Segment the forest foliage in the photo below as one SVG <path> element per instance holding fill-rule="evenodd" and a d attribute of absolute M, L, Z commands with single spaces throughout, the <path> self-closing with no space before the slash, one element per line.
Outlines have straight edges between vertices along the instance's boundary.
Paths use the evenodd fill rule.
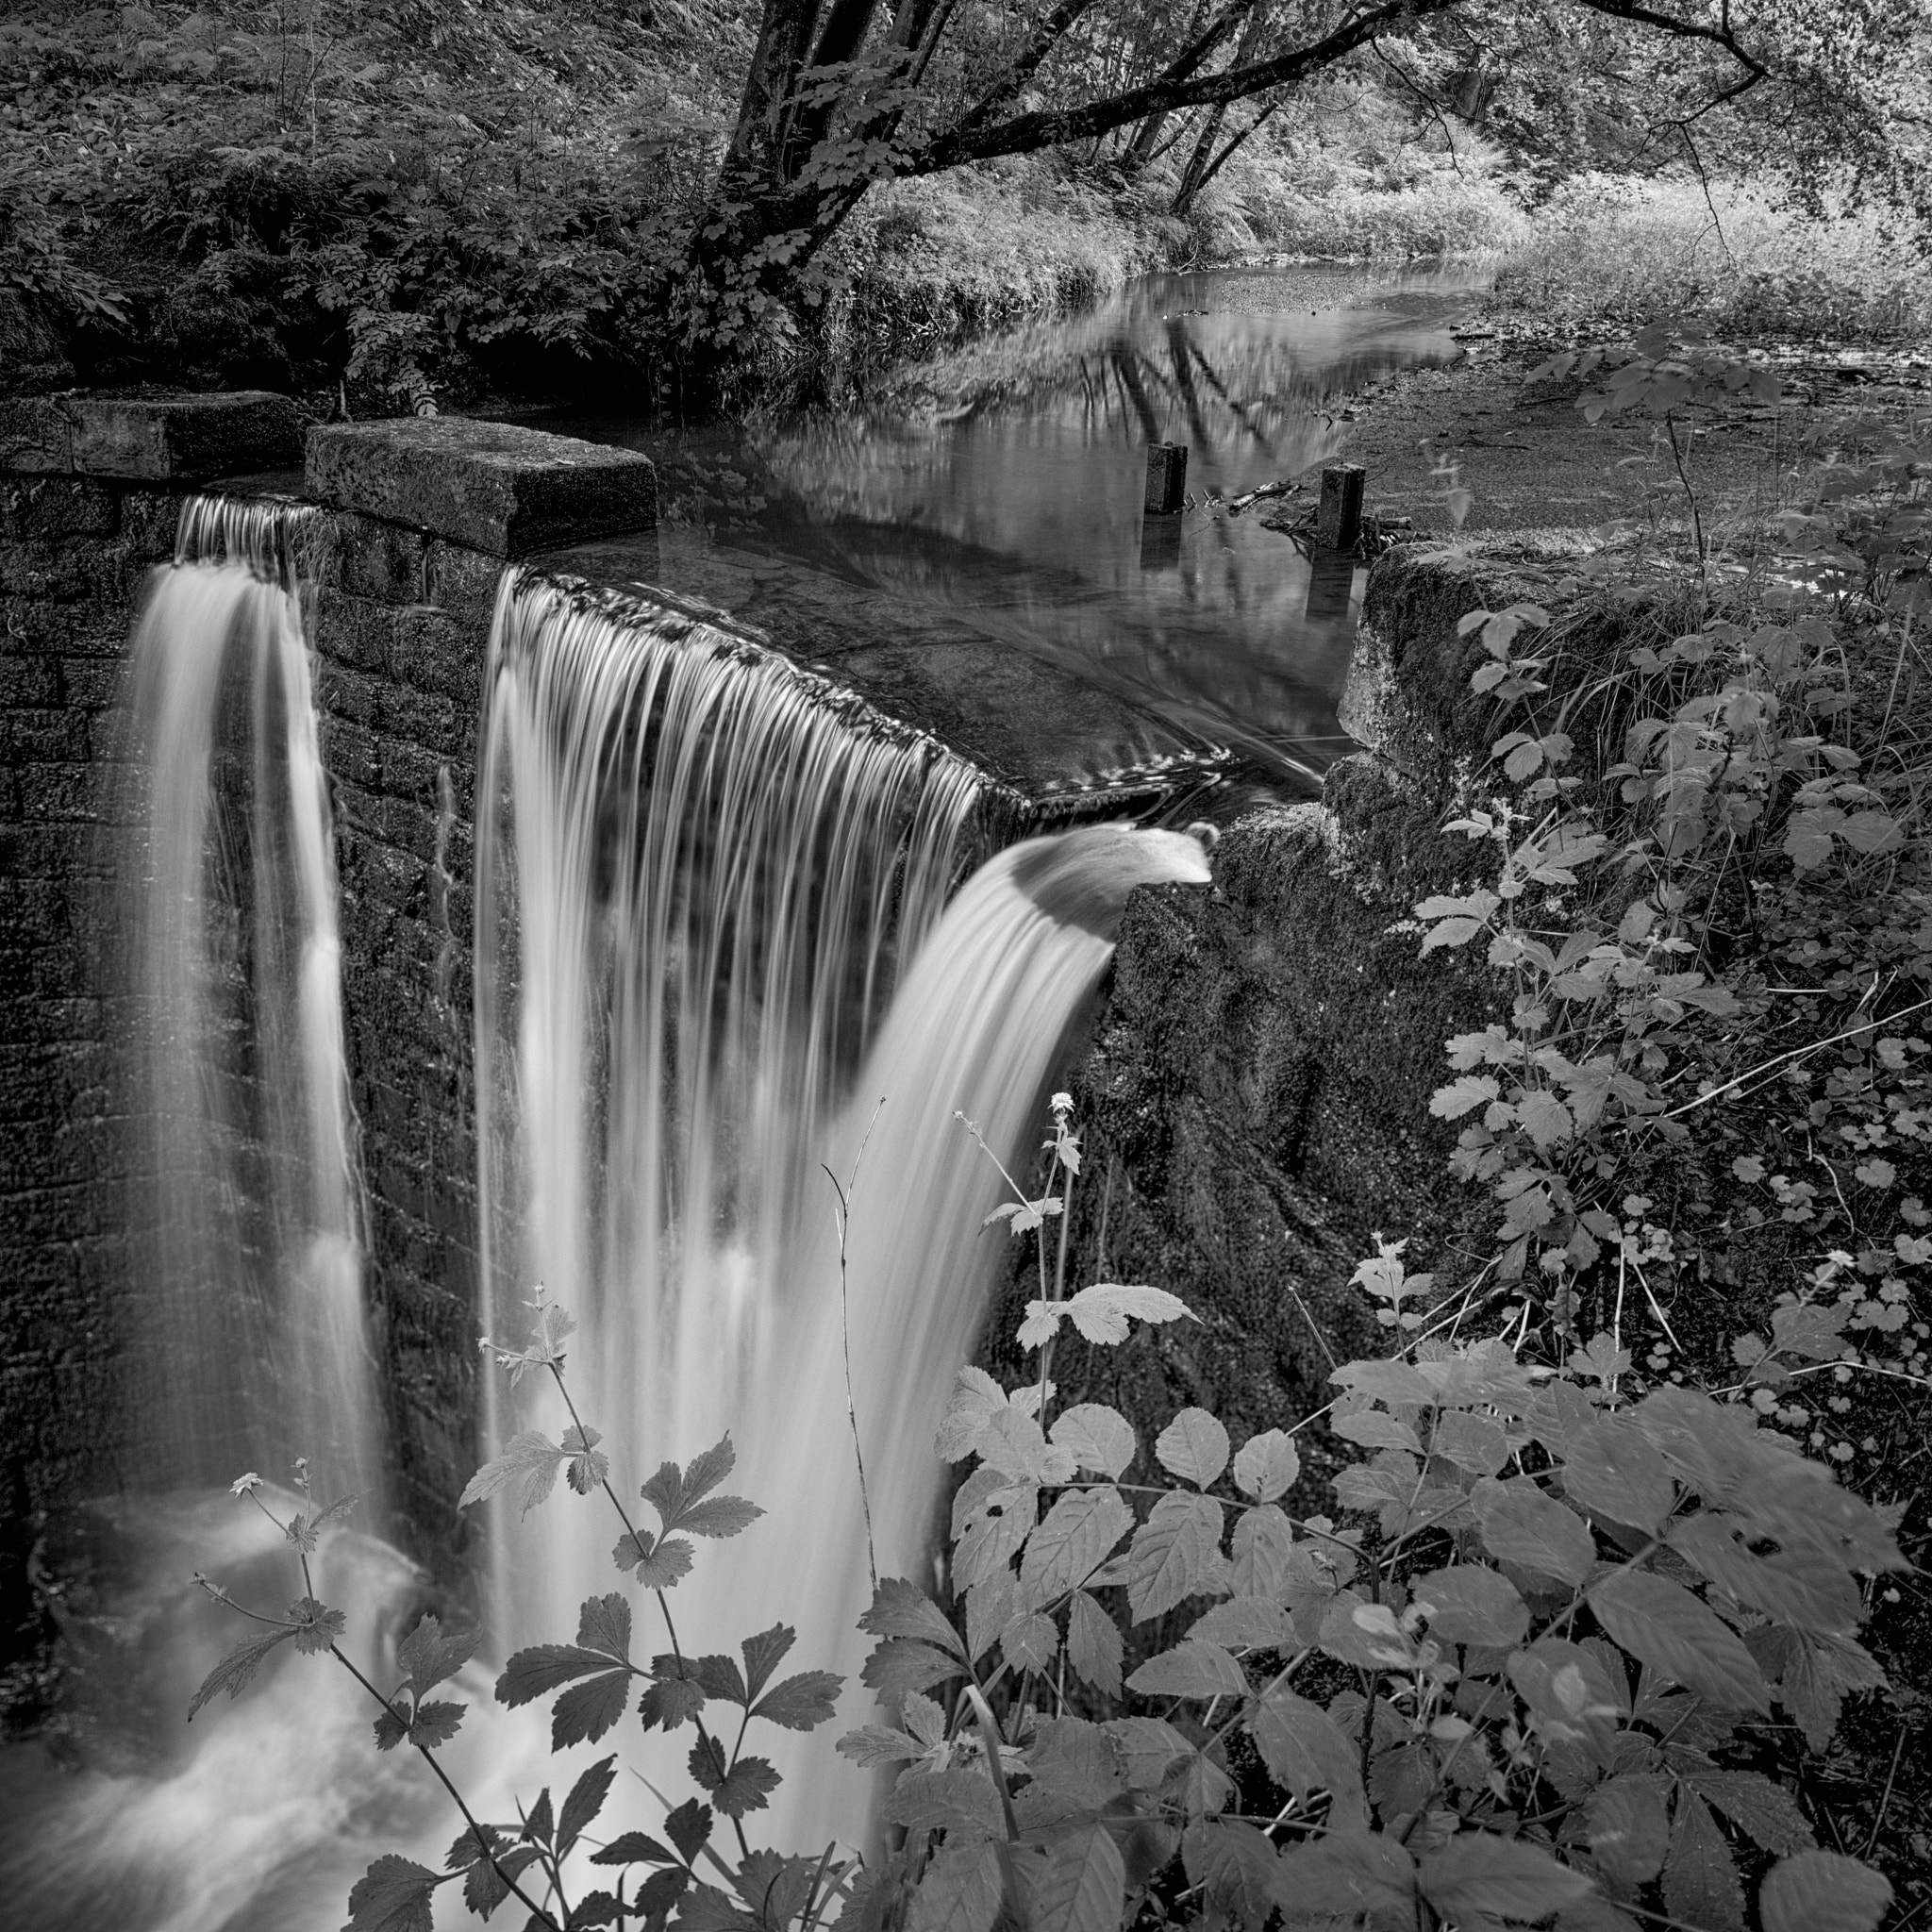
<path fill-rule="evenodd" d="M 864 0 L 592 0 L 565 13 L 533 0 L 151 1 L 148 6 L 17 8 L 0 25 L 0 280 L 58 320 L 95 380 L 166 375 L 341 389 L 375 408 L 423 406 L 503 384 L 555 389 L 590 371 L 625 371 L 641 404 L 728 369 L 772 375 L 843 330 L 893 327 L 895 279 L 934 280 L 920 245 L 948 233 L 940 181 L 1015 233 L 1038 227 L 1029 299 L 1084 300 L 1136 265 L 1210 245 L 1301 235 L 1329 247 L 1356 215 L 1301 221 L 1268 205 L 1352 193 L 1363 218 L 1432 180 L 1402 232 L 1412 244 L 1497 238 L 1496 217 L 1464 215 L 1506 183 L 1533 202 L 1577 169 L 1757 171 L 1807 192 L 1825 181 L 1908 207 L 1923 197 L 1924 18 L 1903 1 L 1816 12 L 1768 0 L 1733 12 L 1689 0 L 1657 10 L 1608 0 L 1407 0 L 1337 18 L 1302 0 L 1067 0 L 1058 8 L 947 0 L 886 16 Z M 999 319 L 997 304 L 967 302 L 960 322 Z M 1114 239 L 1084 253 L 1067 227 Z"/>

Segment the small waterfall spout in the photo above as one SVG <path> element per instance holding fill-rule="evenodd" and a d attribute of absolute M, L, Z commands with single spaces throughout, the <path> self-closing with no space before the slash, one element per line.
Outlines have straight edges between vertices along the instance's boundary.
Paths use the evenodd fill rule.
<path fill-rule="evenodd" d="M 381 1465 L 361 1292 L 361 1218 L 343 1049 L 334 862 L 310 675 L 292 571 L 304 518 L 271 507 L 199 498 L 184 508 L 175 565 L 158 575 L 134 636 L 131 711 L 145 809 L 139 849 L 122 883 L 137 1014 L 133 1049 L 140 1116 L 138 1240 L 149 1257 L 140 1355 L 149 1367 L 136 1427 L 148 1480 L 164 1484 L 225 1482 L 250 1467 L 285 1477 L 295 1456 L 307 1456 L 332 1494 L 377 1489 Z"/>
<path fill-rule="evenodd" d="M 882 1574 L 920 1569 L 939 1476 L 931 1431 L 979 1322 L 998 1248 L 974 1239 L 1003 1183 L 952 1118 L 966 1110 L 1009 1164 L 1023 1145 L 1066 1031 L 1104 969 L 1126 891 L 1149 879 L 1206 879 L 1203 847 L 1188 836 L 1102 826 L 1015 847 L 982 867 L 941 918 L 948 895 L 987 844 L 985 780 L 948 753 L 760 650 L 676 611 L 514 575 L 501 590 L 493 639 L 478 846 L 478 1043 L 492 1332 L 520 1337 L 536 1280 L 579 1320 L 569 1360 L 576 1406 L 628 1481 L 732 1432 L 763 1521 L 733 1543 L 707 1546 L 675 1599 L 686 1642 L 719 1650 L 778 1620 L 799 1627 L 798 1663 L 849 1675 L 841 1715 L 860 1721 L 858 1616 L 869 1595 L 865 1534 L 847 1421 L 838 1245 L 821 1160 L 845 1175 L 882 1094 L 853 1209 L 848 1278 L 855 1400 L 865 1446 Z M 611 1524 L 591 1506 L 563 1497 L 494 1537 L 495 1641 L 503 1647 L 569 1634 L 581 1597 L 608 1584 Z M 784 1850 L 866 1833 L 870 1792 L 819 1736 L 758 1824 Z M 552 1391 L 525 1387 L 530 1421 L 555 1431 L 569 1422 Z M 681 1780 L 683 1746 L 675 1746 L 644 1774 Z"/>

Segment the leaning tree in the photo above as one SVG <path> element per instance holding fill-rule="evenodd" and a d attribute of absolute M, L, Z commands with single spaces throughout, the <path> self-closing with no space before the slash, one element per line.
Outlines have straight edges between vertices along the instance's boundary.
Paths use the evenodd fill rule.
<path fill-rule="evenodd" d="M 1369 67 L 1423 111 L 1482 127 L 1525 163 L 1759 168 L 1814 193 L 1823 181 L 1875 184 L 1924 208 L 1931 44 L 1926 0 L 762 0 L 734 126 L 708 202 L 689 234 L 676 306 L 691 341 L 741 348 L 822 294 L 821 251 L 874 184 L 1085 142 L 1129 175 L 1183 135 L 1191 142 L 1178 192 L 1188 197 L 1297 89 L 1351 66 Z"/>

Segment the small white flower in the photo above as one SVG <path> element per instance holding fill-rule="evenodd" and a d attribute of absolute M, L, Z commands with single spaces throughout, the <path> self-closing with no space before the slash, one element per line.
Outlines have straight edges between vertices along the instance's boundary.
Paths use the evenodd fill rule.
<path fill-rule="evenodd" d="M 1069 1091 L 1055 1091 L 1051 1098 L 1050 1108 L 1057 1115 L 1067 1115 L 1073 1110 L 1073 1097 Z"/>
<path fill-rule="evenodd" d="M 231 1494 L 239 1497 L 246 1493 L 250 1493 L 262 1486 L 263 1480 L 259 1474 L 250 1472 L 238 1478 L 230 1487 Z"/>

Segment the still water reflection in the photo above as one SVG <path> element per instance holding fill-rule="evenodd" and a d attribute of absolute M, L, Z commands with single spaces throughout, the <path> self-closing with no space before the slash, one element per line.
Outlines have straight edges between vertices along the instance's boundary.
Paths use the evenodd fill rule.
<path fill-rule="evenodd" d="M 1041 323 L 901 375 L 891 407 L 673 432 L 575 422 L 552 425 L 647 449 L 660 461 L 662 581 L 676 590 L 679 556 L 711 545 L 780 557 L 863 590 L 915 601 L 1134 695 L 1173 723 L 1243 751 L 1278 776 L 1316 772 L 1342 746 L 1335 718 L 1360 573 L 1311 564 L 1255 509 L 1235 516 L 1215 502 L 1307 471 L 1339 446 L 1348 394 L 1397 368 L 1446 363 L 1459 353 L 1448 331 L 1483 280 L 1470 269 L 1409 273 L 1294 269 L 1202 272 L 1144 277 L 1102 308 L 1071 320 Z M 1191 508 L 1178 519 L 1142 519 L 1145 446 L 1153 440 L 1188 443 Z"/>

